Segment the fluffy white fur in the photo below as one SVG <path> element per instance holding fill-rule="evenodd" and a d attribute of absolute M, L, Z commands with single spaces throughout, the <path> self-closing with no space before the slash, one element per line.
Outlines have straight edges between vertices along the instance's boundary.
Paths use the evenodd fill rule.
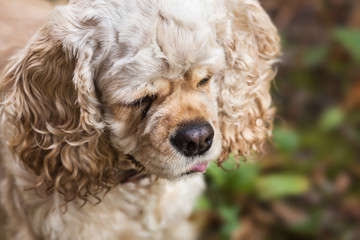
<path fill-rule="evenodd" d="M 0 145 L 4 175 L 1 180 L 1 199 L 8 216 L 7 233 L 9 239 L 193 239 L 197 236 L 188 222 L 188 217 L 197 198 L 205 188 L 201 173 L 184 174 L 199 164 L 217 160 L 222 163 L 231 151 L 237 157 L 260 152 L 263 144 L 271 134 L 273 113 L 269 90 L 274 74 L 272 66 L 279 51 L 277 31 L 257 0 L 72 0 L 69 5 L 55 8 L 47 22 L 32 39 L 24 50 L 14 57 L 4 72 L 0 87 L 1 100 L 0 111 L 3 140 Z M 205 154 L 191 158 L 181 155 L 168 140 L 182 123 L 199 119 L 209 122 L 214 130 L 213 144 Z M 152 102 L 135 104 L 138 99 L 149 95 Z M 201 79 L 210 78 L 207 84 L 200 84 Z"/>

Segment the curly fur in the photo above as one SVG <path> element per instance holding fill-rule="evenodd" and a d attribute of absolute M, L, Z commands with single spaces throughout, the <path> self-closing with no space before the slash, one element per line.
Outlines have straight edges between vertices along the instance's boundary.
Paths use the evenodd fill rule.
<path fill-rule="evenodd" d="M 183 173 L 196 164 L 218 159 L 219 164 L 226 160 L 231 151 L 236 157 L 249 155 L 262 151 L 262 145 L 271 136 L 273 112 L 269 90 L 274 74 L 273 65 L 279 52 L 278 35 L 269 18 L 256 0 L 198 1 L 171 1 L 73 0 L 69 5 L 56 8 L 47 22 L 37 33 L 25 48 L 14 57 L 4 72 L 0 85 L 0 98 L 1 129 L 9 151 L 3 147 L 2 152 L 6 175 L 2 183 L 4 190 L 2 201 L 12 219 L 9 223 L 9 235 L 11 239 L 43 238 L 48 239 L 113 239 L 118 236 L 124 239 L 188 239 L 194 237 L 185 223 L 187 237 L 177 221 L 184 222 L 203 186 L 200 174 L 183 178 Z M 190 161 L 170 146 L 168 139 L 181 124 L 194 120 L 207 120 L 215 130 L 214 144 L 207 153 Z M 151 102 L 137 107 L 133 102 L 145 96 L 151 96 Z M 198 83 L 206 76 L 211 76 L 211 82 L 203 86 Z M 140 173 L 144 179 L 131 183 L 127 182 L 129 177 L 135 179 Z M 65 202 L 68 210 L 63 214 L 60 208 Z M 19 222 L 24 226 L 22 231 L 17 231 Z M 93 199 L 99 200 L 100 204 L 93 206 Z M 177 209 L 169 208 L 175 200 Z M 11 203 L 13 198 L 18 199 L 19 204 Z M 105 227 L 103 221 L 112 221 Z"/>
<path fill-rule="evenodd" d="M 83 89 L 85 83 L 81 71 L 83 61 L 81 57 L 75 61 L 64 54 L 60 43 L 55 42 L 46 34 L 47 30 L 43 29 L 38 33 L 38 37 L 32 43 L 21 55 L 19 65 L 13 65 L 7 73 L 1 87 L 1 96 L 4 96 L 2 113 L 4 134 L 12 151 L 16 153 L 28 168 L 38 174 L 37 188 L 43 188 L 48 196 L 55 190 L 63 193 L 66 201 L 72 200 L 77 196 L 84 200 L 89 193 L 94 194 L 101 192 L 102 188 L 107 186 L 111 175 L 114 157 L 114 152 L 106 142 L 103 132 L 103 127 L 99 119 L 100 114 L 97 107 L 99 104 L 96 99 L 94 90 Z M 74 72 L 73 82 L 64 80 L 72 78 Z"/>

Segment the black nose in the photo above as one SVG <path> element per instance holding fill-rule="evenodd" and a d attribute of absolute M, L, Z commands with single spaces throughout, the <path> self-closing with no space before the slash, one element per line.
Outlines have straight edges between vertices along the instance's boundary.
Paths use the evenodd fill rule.
<path fill-rule="evenodd" d="M 176 132 L 174 136 L 170 138 L 170 140 L 173 146 L 178 149 L 178 151 L 188 157 L 200 155 L 206 152 L 211 147 L 213 140 L 214 135 L 214 131 L 211 125 L 207 122 L 199 123 L 190 122 L 185 125 L 181 126 Z"/>

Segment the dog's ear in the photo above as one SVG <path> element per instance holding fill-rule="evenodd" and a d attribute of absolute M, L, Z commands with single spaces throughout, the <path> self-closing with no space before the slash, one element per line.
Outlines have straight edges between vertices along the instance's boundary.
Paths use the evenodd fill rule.
<path fill-rule="evenodd" d="M 28 169 L 32 170 L 38 177 L 36 184 L 39 190 L 45 190 L 46 195 L 56 190 L 64 194 L 65 201 L 69 201 L 77 197 L 84 199 L 89 195 L 94 196 L 104 188 L 109 187 L 113 160 L 113 152 L 105 142 L 103 131 L 104 125 L 102 121 L 94 84 L 94 70 L 92 64 L 94 57 L 94 44 L 86 34 L 92 31 L 83 26 L 72 18 L 62 16 L 67 12 L 59 11 L 53 13 L 53 17 L 37 34 L 20 54 L 15 57 L 6 70 L 0 86 L 1 106 L 1 128 L 12 150 Z"/>
<path fill-rule="evenodd" d="M 247 156 L 262 151 L 263 144 L 271 134 L 273 117 L 275 110 L 271 105 L 270 86 L 275 74 L 273 67 L 274 62 L 279 54 L 279 39 L 277 31 L 270 19 L 256 0 L 242 1 L 234 1 L 227 1 L 227 8 L 230 13 L 223 21 L 218 22 L 217 29 L 218 43 L 224 48 L 226 56 L 227 68 L 224 74 L 224 79 L 220 82 L 219 103 L 219 112 L 223 137 L 223 149 L 222 154 L 219 160 L 220 163 L 226 160 L 231 151 L 237 159 L 240 156 Z"/>

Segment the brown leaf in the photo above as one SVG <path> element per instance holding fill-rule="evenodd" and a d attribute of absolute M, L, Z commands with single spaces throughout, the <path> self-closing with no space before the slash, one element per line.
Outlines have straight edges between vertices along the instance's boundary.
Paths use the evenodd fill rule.
<path fill-rule="evenodd" d="M 295 208 L 296 207 L 291 206 L 283 201 L 275 201 L 272 205 L 274 212 L 286 223 L 291 225 L 294 224 L 298 224 L 305 221 L 307 218 L 307 216 L 304 210 Z"/>
<path fill-rule="evenodd" d="M 264 231 L 260 227 L 255 224 L 248 218 L 244 218 L 241 222 L 238 227 L 234 232 L 231 237 L 231 240 L 259 240 L 263 239 L 264 235 Z"/>
<path fill-rule="evenodd" d="M 358 81 L 356 81 L 350 89 L 347 95 L 346 94 L 345 102 L 344 104 L 346 109 L 352 109 L 358 107 L 360 107 L 360 75 Z"/>
<path fill-rule="evenodd" d="M 335 193 L 339 194 L 343 194 L 343 193 L 347 192 L 351 184 L 351 180 L 349 175 L 346 173 L 340 173 L 335 180 L 334 187 L 334 189 Z"/>

